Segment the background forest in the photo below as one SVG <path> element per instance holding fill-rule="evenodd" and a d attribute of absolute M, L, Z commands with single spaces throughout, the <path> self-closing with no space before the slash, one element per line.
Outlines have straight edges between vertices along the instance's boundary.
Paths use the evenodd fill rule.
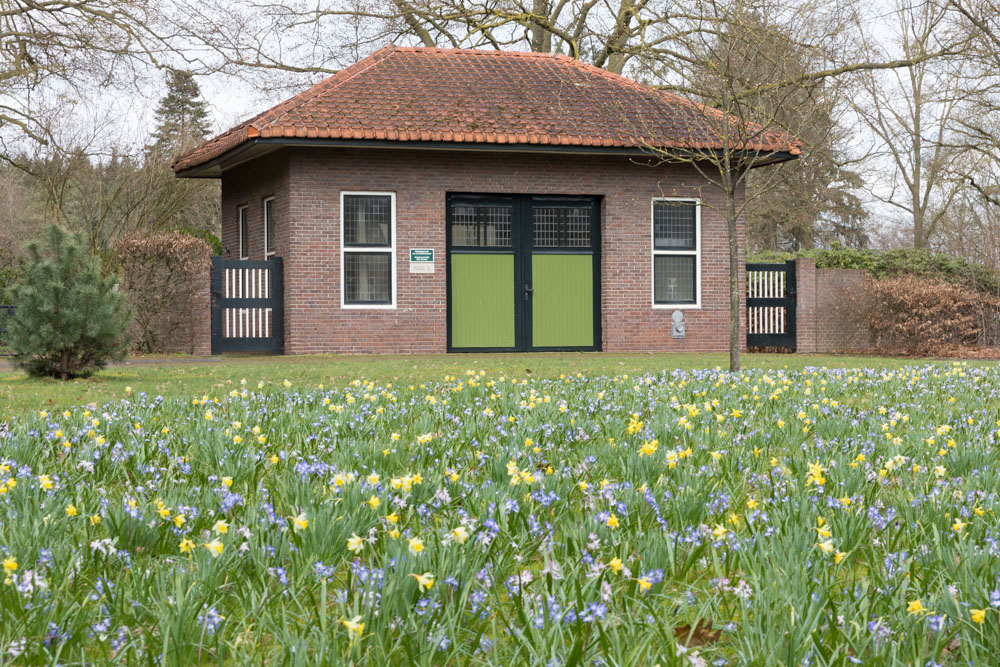
<path fill-rule="evenodd" d="M 0 1 L 0 178 L 0 291 L 11 281 L 23 244 L 51 222 L 85 235 L 91 250 L 109 265 L 115 241 L 138 232 L 181 230 L 214 241 L 220 230 L 217 183 L 175 179 L 169 166 L 176 157 L 209 136 L 387 44 L 526 50 L 562 53 L 725 110 L 744 120 L 796 134 L 805 144 L 800 160 L 747 172 L 745 214 L 751 251 L 767 255 L 844 247 L 856 250 L 916 249 L 918 258 L 941 252 L 985 266 L 993 275 L 1000 266 L 1000 124 L 997 69 L 1000 59 L 996 0 L 887 0 L 877 3 L 750 0 L 414 0 L 300 2 L 103 0 L 80 3 Z"/>

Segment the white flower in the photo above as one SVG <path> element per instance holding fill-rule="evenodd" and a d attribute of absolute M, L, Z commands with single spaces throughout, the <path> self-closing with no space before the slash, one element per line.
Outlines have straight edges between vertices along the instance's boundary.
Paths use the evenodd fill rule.
<path fill-rule="evenodd" d="M 559 580 L 563 579 L 561 567 L 557 561 L 553 560 L 547 560 L 540 573 L 543 575 L 551 575 L 553 580 Z"/>
<path fill-rule="evenodd" d="M 27 638 L 23 637 L 18 640 L 11 642 L 7 649 L 7 653 L 16 659 L 21 653 L 23 653 L 26 647 L 26 639 Z"/>
<path fill-rule="evenodd" d="M 115 552 L 113 540 L 109 538 L 105 538 L 100 540 L 95 540 L 90 543 L 92 550 L 96 551 L 106 556 L 113 554 Z"/>
<path fill-rule="evenodd" d="M 737 597 L 747 602 L 753 594 L 753 590 L 742 578 L 737 585 L 731 590 Z"/>

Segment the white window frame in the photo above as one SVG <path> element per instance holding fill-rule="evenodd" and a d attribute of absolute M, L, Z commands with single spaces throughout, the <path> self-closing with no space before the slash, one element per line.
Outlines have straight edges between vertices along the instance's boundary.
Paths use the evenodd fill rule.
<path fill-rule="evenodd" d="M 264 237 L 264 259 L 272 257 L 276 254 L 276 248 L 272 248 L 269 252 L 268 247 L 268 232 L 269 226 L 273 224 L 273 222 L 268 214 L 268 203 L 272 201 L 272 208 L 273 210 L 275 197 L 271 196 L 262 200 L 262 215 L 264 223 L 263 227 Z M 277 235 L 275 229 L 275 245 L 277 245 Z"/>
<path fill-rule="evenodd" d="M 244 233 L 246 230 L 246 237 L 249 241 L 249 233 L 248 228 L 249 224 L 248 213 L 248 206 L 244 205 L 237 208 L 238 228 L 239 259 L 244 260 L 249 259 L 249 248 L 244 247 Z"/>
<path fill-rule="evenodd" d="M 387 191 L 341 191 L 340 196 L 340 303 L 342 309 L 393 310 L 397 308 L 397 281 L 398 273 L 396 260 L 397 236 L 396 193 Z M 390 244 L 388 250 L 390 254 L 391 289 L 391 304 L 352 304 L 346 303 L 345 284 L 345 252 L 358 253 L 366 252 L 384 254 L 388 251 L 386 247 L 345 247 L 344 225 L 345 201 L 346 196 L 388 196 L 390 200 Z"/>
<path fill-rule="evenodd" d="M 656 197 L 651 200 L 650 211 L 650 240 L 652 252 L 650 259 L 650 274 L 651 304 L 654 309 L 669 310 L 700 309 L 702 305 L 702 275 L 701 256 L 702 252 L 701 233 L 701 217 L 702 203 L 700 198 L 694 197 Z M 690 203 L 695 204 L 695 250 L 671 250 L 657 249 L 655 243 L 655 209 L 656 203 L 666 201 Z M 655 297 L 655 257 L 660 255 L 687 256 L 695 256 L 695 293 L 696 299 L 694 303 L 657 303 Z"/>

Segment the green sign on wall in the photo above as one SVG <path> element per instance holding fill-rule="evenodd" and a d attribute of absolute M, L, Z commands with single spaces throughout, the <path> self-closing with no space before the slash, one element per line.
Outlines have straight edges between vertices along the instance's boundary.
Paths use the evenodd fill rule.
<path fill-rule="evenodd" d="M 434 263 L 434 249 L 410 249 L 410 262 L 423 262 Z"/>

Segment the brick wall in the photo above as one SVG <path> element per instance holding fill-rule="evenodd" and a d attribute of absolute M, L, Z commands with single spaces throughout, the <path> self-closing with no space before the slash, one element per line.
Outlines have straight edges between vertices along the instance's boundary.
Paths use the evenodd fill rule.
<path fill-rule="evenodd" d="M 692 166 L 652 165 L 628 158 L 584 156 L 386 149 L 299 148 L 280 151 L 224 173 L 223 180 L 223 245 L 238 257 L 237 206 L 250 205 L 251 259 L 263 258 L 262 199 L 276 196 L 277 252 L 284 260 L 286 353 L 392 353 L 445 352 L 446 346 L 445 196 L 448 192 L 526 194 L 595 195 L 601 196 L 601 264 L 602 348 L 607 351 L 723 351 L 728 349 L 728 245 L 722 193 L 707 183 Z M 390 310 L 347 310 L 340 308 L 340 191 L 385 191 L 397 193 L 397 308 Z M 702 201 L 702 308 L 685 310 L 687 338 L 670 338 L 671 309 L 652 308 L 651 198 L 662 196 L 699 197 Z M 408 273 L 408 248 L 435 248 L 435 274 Z M 744 228 L 739 228 L 742 267 Z"/>
<path fill-rule="evenodd" d="M 821 353 L 848 351 L 863 351 L 873 348 L 872 339 L 865 312 L 868 295 L 868 273 L 861 269 L 817 269 L 813 258 L 800 258 L 796 260 L 797 288 L 796 317 L 796 337 L 797 351 Z"/>

